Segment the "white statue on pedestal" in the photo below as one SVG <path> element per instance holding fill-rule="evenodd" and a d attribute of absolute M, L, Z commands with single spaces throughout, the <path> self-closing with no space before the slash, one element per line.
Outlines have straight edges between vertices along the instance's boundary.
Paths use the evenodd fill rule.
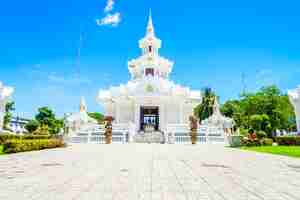
<path fill-rule="evenodd" d="M 11 96 L 14 90 L 12 87 L 8 87 L 4 86 L 2 82 L 0 82 L 0 131 L 4 130 L 3 129 L 3 125 L 5 112 L 5 106 L 8 100 Z"/>
<path fill-rule="evenodd" d="M 293 90 L 289 90 L 288 93 L 289 99 L 292 104 L 293 105 L 296 116 L 296 120 L 298 133 L 300 132 L 300 86 L 297 87 L 297 88 Z"/>
<path fill-rule="evenodd" d="M 220 105 L 219 105 L 217 97 L 215 97 L 214 105 L 213 110 L 213 114 L 208 118 L 202 121 L 201 125 L 205 125 L 222 128 L 225 132 L 227 134 L 232 134 L 232 130 L 235 124 L 234 120 L 230 118 L 223 116 L 220 110 Z"/>

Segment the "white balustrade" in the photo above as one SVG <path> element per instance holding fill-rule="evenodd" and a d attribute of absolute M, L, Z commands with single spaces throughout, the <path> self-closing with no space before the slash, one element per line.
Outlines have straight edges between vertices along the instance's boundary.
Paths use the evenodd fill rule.
<path fill-rule="evenodd" d="M 167 126 L 166 130 L 164 133 L 165 142 L 169 144 L 190 144 L 191 142 L 190 130 L 188 124 L 172 124 Z M 206 143 L 226 143 L 226 134 L 222 128 L 207 126 L 200 125 L 197 132 L 197 144 Z M 105 135 L 104 137 L 105 130 L 101 128 L 94 132 L 92 131 L 83 131 L 78 133 L 74 136 L 66 137 L 66 141 L 70 143 L 86 143 L 105 144 Z M 122 144 L 130 142 L 130 133 L 128 124 L 113 124 L 112 143 L 115 144 Z"/>

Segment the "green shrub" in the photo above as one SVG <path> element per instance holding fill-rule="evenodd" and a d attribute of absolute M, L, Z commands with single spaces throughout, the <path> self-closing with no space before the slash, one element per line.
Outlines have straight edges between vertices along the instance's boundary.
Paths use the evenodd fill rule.
<path fill-rule="evenodd" d="M 269 138 L 264 138 L 260 140 L 261 144 L 261 145 L 268 146 L 272 146 L 273 142 L 273 139 Z"/>
<path fill-rule="evenodd" d="M 7 140 L 3 145 L 3 152 L 6 153 L 14 153 L 30 151 L 47 149 L 52 148 L 62 147 L 65 146 L 63 140 L 57 139 L 29 139 L 23 140 L 17 139 L 13 139 L 11 140 Z"/>
<path fill-rule="evenodd" d="M 48 135 L 22 135 L 6 134 L 0 134 L 0 145 L 5 143 L 6 141 L 16 139 L 22 140 L 41 139 L 49 139 L 54 136 Z"/>
<path fill-rule="evenodd" d="M 282 136 L 278 137 L 275 137 L 275 140 L 279 145 L 292 146 L 300 145 L 300 137 L 298 136 Z"/>
<path fill-rule="evenodd" d="M 256 135 L 258 139 L 262 139 L 267 137 L 267 134 L 263 131 L 258 131 L 256 134 Z"/>
<path fill-rule="evenodd" d="M 243 136 L 247 136 L 249 132 L 249 130 L 248 129 L 240 128 L 240 135 Z"/>
<path fill-rule="evenodd" d="M 242 143 L 243 146 L 261 146 L 260 140 L 257 139 L 251 140 L 248 138 L 243 138 Z"/>

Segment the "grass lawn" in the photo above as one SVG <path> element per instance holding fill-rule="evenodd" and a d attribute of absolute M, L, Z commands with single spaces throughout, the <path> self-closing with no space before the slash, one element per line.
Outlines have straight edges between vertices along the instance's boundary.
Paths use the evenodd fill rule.
<path fill-rule="evenodd" d="M 267 153 L 282 155 L 293 157 L 297 157 L 300 158 L 300 146 L 260 146 L 256 147 L 241 147 L 241 149 L 253 151 Z"/>
<path fill-rule="evenodd" d="M 5 153 L 3 151 L 3 146 L 1 144 L 0 147 L 0 155 Z"/>

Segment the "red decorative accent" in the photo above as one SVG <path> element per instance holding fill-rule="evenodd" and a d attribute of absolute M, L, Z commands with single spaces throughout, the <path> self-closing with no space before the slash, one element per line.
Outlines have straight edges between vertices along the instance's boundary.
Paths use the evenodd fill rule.
<path fill-rule="evenodd" d="M 152 68 L 146 68 L 145 75 L 146 73 L 146 76 L 150 75 L 154 76 L 154 69 Z"/>

